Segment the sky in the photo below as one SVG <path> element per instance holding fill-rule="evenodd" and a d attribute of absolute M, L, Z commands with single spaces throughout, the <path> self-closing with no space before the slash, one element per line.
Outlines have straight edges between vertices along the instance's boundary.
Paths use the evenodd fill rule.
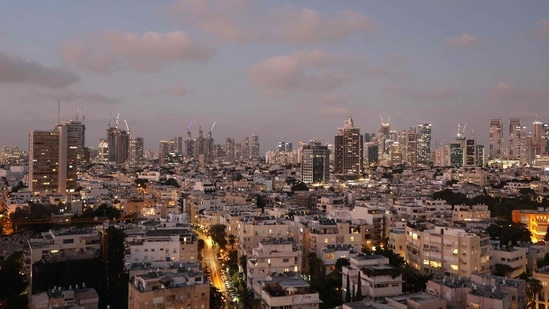
<path fill-rule="evenodd" d="M 288 1 L 216 0 L 20 1 L 0 0 L 0 146 L 17 146 L 27 150 L 29 131 L 53 129 L 59 119 L 83 119 L 86 126 L 86 145 L 96 148 L 99 138 L 104 138 L 109 124 L 114 125 L 118 114 L 121 127 L 127 120 L 132 136 L 144 136 L 146 148 L 157 151 L 160 140 L 185 135 L 189 123 L 194 138 L 200 125 L 205 133 L 213 127 L 214 143 L 223 143 L 228 136 L 240 142 L 243 136 L 258 134 L 262 152 L 276 148 L 277 141 L 296 142 L 316 139 L 329 144 L 349 115 L 362 132 L 376 132 L 382 119 L 390 121 L 392 130 L 406 130 L 422 122 L 432 123 L 432 145 L 453 142 L 458 123 L 466 124 L 465 136 L 475 135 L 479 143 L 488 144 L 489 119 L 501 118 L 506 132 L 510 118 L 519 118 L 529 131 L 534 120 L 549 122 L 549 1 L 510 1 L 505 0 L 461 1 L 416 0 L 412 1 L 347 0 L 343 1 L 314 0 Z"/>

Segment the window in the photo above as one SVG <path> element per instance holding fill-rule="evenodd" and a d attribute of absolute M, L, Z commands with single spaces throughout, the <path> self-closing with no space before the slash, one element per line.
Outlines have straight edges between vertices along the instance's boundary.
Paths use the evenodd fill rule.
<path fill-rule="evenodd" d="M 289 258 L 284 258 L 283 261 L 284 263 L 288 263 L 289 262 Z"/>

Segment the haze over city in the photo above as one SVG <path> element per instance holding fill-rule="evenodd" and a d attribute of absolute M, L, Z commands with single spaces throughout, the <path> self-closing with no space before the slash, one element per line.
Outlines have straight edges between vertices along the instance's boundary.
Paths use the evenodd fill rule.
<path fill-rule="evenodd" d="M 159 140 L 185 135 L 187 126 L 193 120 L 193 136 L 201 125 L 205 132 L 217 121 L 213 135 L 216 143 L 222 143 L 226 137 L 240 138 L 254 133 L 260 136 L 261 152 L 274 148 L 278 140 L 294 142 L 316 138 L 331 143 L 343 120 L 350 116 L 363 133 L 378 131 L 381 114 L 396 130 L 405 130 L 419 122 L 432 122 L 433 142 L 447 143 L 454 139 L 458 122 L 467 124 L 466 136 L 474 128 L 479 144 L 488 144 L 489 119 L 500 117 L 505 125 L 509 118 L 517 117 L 529 129 L 533 120 L 548 121 L 549 77 L 549 2 L 495 1 L 469 2 L 404 1 L 398 3 L 383 1 L 132 1 L 83 2 L 53 1 L 29 2 L 3 1 L 0 5 L 0 99 L 3 108 L 0 124 L 0 144 L 28 148 L 28 132 L 53 129 L 58 119 L 58 99 L 61 120 L 85 117 L 87 145 L 95 147 L 117 115 L 128 122 L 133 136 L 143 136 L 146 149 L 157 149 Z"/>

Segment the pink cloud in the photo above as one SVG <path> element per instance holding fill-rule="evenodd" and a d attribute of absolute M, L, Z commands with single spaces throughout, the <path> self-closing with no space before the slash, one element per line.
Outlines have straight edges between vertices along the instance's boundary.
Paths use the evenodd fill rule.
<path fill-rule="evenodd" d="M 334 44 L 342 42 L 350 35 L 356 33 L 376 33 L 378 28 L 367 16 L 350 11 L 341 11 L 333 16 L 325 15 L 315 10 L 307 8 L 297 8 L 288 4 L 279 9 L 274 9 L 264 16 L 254 11 L 253 1 L 247 0 L 216 1 L 202 0 L 180 0 L 173 6 L 172 15 L 184 25 L 192 27 L 221 41 L 226 41 L 238 44 L 246 44 L 258 41 L 269 41 L 286 44 L 314 44 L 323 43 Z"/>
<path fill-rule="evenodd" d="M 539 37 L 545 40 L 549 40 L 549 18 L 545 18 L 545 19 L 540 20 L 538 24 L 538 28 L 535 30 L 535 34 Z"/>
<path fill-rule="evenodd" d="M 92 38 L 90 42 L 68 41 L 61 48 L 61 54 L 65 62 L 81 69 L 102 72 L 108 72 L 119 69 L 131 69 L 141 71 L 158 71 L 164 64 L 188 61 L 208 61 L 213 55 L 213 51 L 209 48 L 194 42 L 186 33 L 179 31 L 166 33 L 148 32 L 140 35 L 129 32 L 108 31 Z"/>
<path fill-rule="evenodd" d="M 456 90 L 452 88 L 442 88 L 431 91 L 414 91 L 406 87 L 394 86 L 386 89 L 386 92 L 392 95 L 401 97 L 417 99 L 418 100 L 432 100 L 436 101 L 445 100 L 451 99 L 457 96 Z"/>
<path fill-rule="evenodd" d="M 387 57 L 388 59 L 389 65 L 394 66 L 402 66 L 408 64 L 410 61 L 410 59 L 404 55 L 399 53 L 392 53 Z"/>
<path fill-rule="evenodd" d="M 462 33 L 459 37 L 452 38 L 448 38 L 447 41 L 450 45 L 461 47 L 472 46 L 477 44 L 481 41 L 477 37 L 470 35 L 466 33 Z"/>
<path fill-rule="evenodd" d="M 268 34 L 278 41 L 293 44 L 306 44 L 327 43 L 331 44 L 340 43 L 348 36 L 354 33 L 373 33 L 377 31 L 377 26 L 368 18 L 364 15 L 349 11 L 340 11 L 334 16 L 330 16 L 324 15 L 315 10 L 306 8 L 296 8 L 288 4 L 282 8 L 271 12 L 267 20 L 268 29 L 267 30 Z"/>
<path fill-rule="evenodd" d="M 493 91 L 502 93 L 503 92 L 508 92 L 512 90 L 513 90 L 513 86 L 509 83 L 507 82 L 499 81 L 492 89 Z"/>
<path fill-rule="evenodd" d="M 249 79 L 254 83 L 262 88 L 269 94 L 278 94 L 283 92 L 302 91 L 330 91 L 341 87 L 352 79 L 353 75 L 350 67 L 360 65 L 363 60 L 359 57 L 329 53 L 316 49 L 308 52 L 304 51 L 300 51 L 289 55 L 277 56 L 265 60 L 261 63 L 253 66 L 249 69 Z"/>
<path fill-rule="evenodd" d="M 179 85 L 171 85 L 165 89 L 165 92 L 170 95 L 175 96 L 185 96 L 188 92 L 187 88 L 183 86 Z"/>
<path fill-rule="evenodd" d="M 60 88 L 65 87 L 80 80 L 80 78 L 72 72 L 65 69 L 45 66 L 37 62 L 27 60 L 19 58 L 19 57 L 0 52 L 0 84 L 10 84 L 15 83 L 28 84 L 51 88 Z"/>
<path fill-rule="evenodd" d="M 239 22 L 239 17 L 247 14 L 250 8 L 251 1 L 245 0 L 214 1 L 202 0 L 180 0 L 173 5 L 173 16 L 184 25 L 190 26 L 210 35 L 219 40 L 232 42 L 242 44 L 246 44 L 259 38 L 260 30 L 257 26 L 244 25 Z"/>

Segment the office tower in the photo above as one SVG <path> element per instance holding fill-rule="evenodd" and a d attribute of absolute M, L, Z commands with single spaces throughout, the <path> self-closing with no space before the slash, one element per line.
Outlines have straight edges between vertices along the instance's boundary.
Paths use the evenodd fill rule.
<path fill-rule="evenodd" d="M 187 133 L 185 143 L 185 156 L 187 160 L 193 158 L 194 152 L 194 140 L 192 140 L 192 138 L 190 128 L 192 124 L 192 121 L 187 128 Z"/>
<path fill-rule="evenodd" d="M 119 129 L 115 127 L 111 127 L 107 129 L 107 135 L 108 155 L 108 161 L 111 162 L 116 162 L 117 160 L 117 149 L 118 133 Z"/>
<path fill-rule="evenodd" d="M 286 142 L 283 141 L 279 141 L 277 145 L 277 151 L 280 152 L 285 152 L 286 146 Z"/>
<path fill-rule="evenodd" d="M 66 121 L 58 125 L 57 128 L 59 140 L 58 177 L 58 193 L 74 192 L 77 187 L 77 173 L 78 167 L 85 163 L 85 127 L 80 121 Z"/>
<path fill-rule="evenodd" d="M 131 166 L 135 166 L 139 165 L 143 163 L 144 149 L 144 141 L 143 137 L 130 137 L 129 154 L 129 162 Z"/>
<path fill-rule="evenodd" d="M 520 163 L 523 164 L 528 164 L 528 165 L 532 164 L 535 157 L 534 152 L 535 147 L 533 145 L 533 139 L 531 135 L 526 135 L 521 139 L 520 156 Z"/>
<path fill-rule="evenodd" d="M 467 139 L 466 141 L 465 154 L 465 159 L 464 166 L 475 167 L 473 166 L 478 166 L 477 159 L 478 159 L 476 151 L 477 151 L 477 148 L 475 139 L 474 138 L 472 139 Z"/>
<path fill-rule="evenodd" d="M 508 154 L 507 158 L 511 160 L 519 159 L 520 147 L 520 141 L 522 137 L 522 128 L 521 123 L 519 118 L 511 118 L 509 122 L 509 137 Z"/>
<path fill-rule="evenodd" d="M 106 139 L 99 139 L 98 146 L 98 156 L 97 158 L 98 162 L 104 163 L 109 162 L 109 150 L 108 143 Z"/>
<path fill-rule="evenodd" d="M 379 162 L 378 157 L 379 153 L 378 148 L 379 147 L 377 143 L 372 141 L 364 144 L 367 160 L 367 164 L 372 165 L 376 164 Z"/>
<path fill-rule="evenodd" d="M 364 142 L 367 143 L 371 141 L 371 138 L 370 133 L 364 133 Z"/>
<path fill-rule="evenodd" d="M 35 194 L 42 193 L 52 193 L 57 192 L 58 186 L 59 135 L 58 131 L 32 131 L 29 135 L 29 190 Z"/>
<path fill-rule="evenodd" d="M 338 177 L 346 179 L 356 179 L 360 177 L 363 167 L 363 137 L 360 133 L 360 129 L 354 127 L 353 121 L 350 116 L 344 123 L 344 127 L 338 129 L 338 133 L 335 137 L 334 148 L 334 172 Z"/>
<path fill-rule="evenodd" d="M 320 141 L 313 140 L 307 145 L 303 146 L 301 154 L 301 171 L 302 181 L 307 184 L 322 183 L 327 183 L 329 180 L 329 163 L 330 151 L 327 146 L 321 145 Z"/>
<path fill-rule="evenodd" d="M 179 136 L 181 137 L 175 137 L 173 138 L 174 144 L 174 152 L 176 152 L 178 154 L 183 154 L 183 137 Z"/>
<path fill-rule="evenodd" d="M 251 159 L 254 160 L 259 160 L 260 158 L 260 150 L 259 139 L 257 134 L 252 134 L 251 139 Z"/>
<path fill-rule="evenodd" d="M 451 143 L 450 146 L 450 165 L 452 166 L 459 167 L 463 166 L 464 150 L 463 145 L 460 143 Z"/>
<path fill-rule="evenodd" d="M 290 142 L 286 142 L 285 147 L 285 151 L 288 152 L 292 152 L 293 150 L 293 144 Z"/>
<path fill-rule="evenodd" d="M 226 138 L 225 147 L 225 161 L 229 162 L 233 162 L 235 159 L 235 142 L 233 138 Z"/>
<path fill-rule="evenodd" d="M 540 155 L 545 152 L 545 133 L 543 129 L 543 124 L 540 120 L 535 120 L 532 125 L 532 156 L 535 157 L 536 155 Z"/>
<path fill-rule="evenodd" d="M 250 146 L 249 137 L 243 137 L 241 145 L 241 151 L 240 155 L 241 159 L 248 160 L 250 157 Z"/>
<path fill-rule="evenodd" d="M 159 144 L 158 161 L 159 164 L 162 165 L 166 164 L 168 156 L 170 152 L 170 141 L 166 140 L 161 140 Z"/>
<path fill-rule="evenodd" d="M 201 127 L 202 126 L 199 126 L 198 135 L 194 142 L 194 152 L 193 156 L 195 159 L 199 159 L 200 156 L 204 154 L 204 142 L 203 131 Z"/>
<path fill-rule="evenodd" d="M 502 125 L 501 119 L 490 119 L 489 142 L 490 142 L 489 149 L 489 159 L 502 159 L 503 134 Z"/>
<path fill-rule="evenodd" d="M 484 166 L 485 162 L 485 156 L 486 158 L 485 151 L 485 146 L 483 145 L 476 145 L 477 162 L 477 166 L 481 166 L 480 167 Z"/>
<path fill-rule="evenodd" d="M 378 144 L 378 157 L 380 161 L 383 160 L 387 159 L 388 155 L 388 150 L 391 143 L 390 126 L 390 118 L 388 117 L 386 122 L 383 121 L 383 118 L 381 118 L 381 124 L 378 130 L 377 138 Z"/>
<path fill-rule="evenodd" d="M 129 136 L 130 138 L 129 132 L 128 132 L 124 130 L 119 130 L 117 137 L 117 150 L 116 163 L 119 164 L 123 164 L 128 160 L 129 154 Z"/>
<path fill-rule="evenodd" d="M 242 158 L 242 153 L 241 155 L 242 148 L 242 144 L 240 143 L 235 143 L 234 146 L 234 159 L 237 160 L 241 160 Z"/>
<path fill-rule="evenodd" d="M 432 164 L 431 159 L 431 129 L 432 125 L 429 123 L 419 123 L 417 127 L 417 164 L 420 165 L 427 166 Z"/>
<path fill-rule="evenodd" d="M 544 154 L 549 154 L 549 123 L 544 123 L 543 126 L 543 130 L 542 130 L 544 137 L 543 135 L 544 143 Z"/>
<path fill-rule="evenodd" d="M 417 151 L 417 140 L 416 129 L 412 127 L 409 129 L 407 133 L 406 150 L 406 160 L 407 164 L 413 167 L 417 166 L 417 160 L 418 156 Z"/>

